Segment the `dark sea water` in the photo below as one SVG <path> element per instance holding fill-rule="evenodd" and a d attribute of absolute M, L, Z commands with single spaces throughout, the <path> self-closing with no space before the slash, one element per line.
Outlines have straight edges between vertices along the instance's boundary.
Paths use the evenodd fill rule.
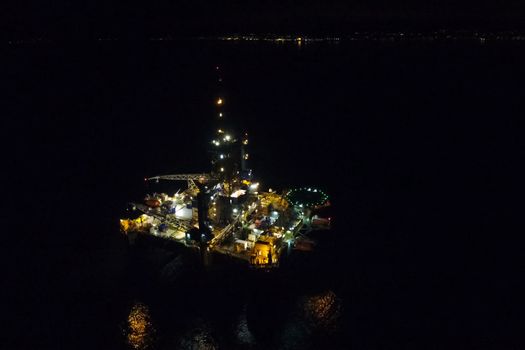
<path fill-rule="evenodd" d="M 12 210 L 5 231 L 8 238 L 3 250 L 6 259 L 5 298 L 7 302 L 6 349 L 381 349 L 520 348 L 523 328 L 520 249 L 506 240 L 510 233 L 520 232 L 515 224 L 523 149 L 519 144 L 522 135 L 525 93 L 525 46 L 513 42 L 356 43 L 289 45 L 193 41 L 137 43 L 113 42 L 11 46 L 3 49 L 6 146 L 7 201 Z M 216 96 L 215 65 L 221 65 L 226 91 L 227 117 L 251 135 L 251 166 L 263 187 L 279 189 L 305 185 L 323 188 L 331 197 L 334 229 L 317 235 L 318 244 L 314 253 L 294 254 L 278 272 L 258 275 L 227 260 L 205 271 L 196 267 L 192 258 L 155 244 L 130 249 L 117 224 L 128 201 L 141 199 L 146 192 L 159 190 L 176 191 L 176 184 L 144 185 L 143 177 L 151 175 L 208 171 L 207 143 L 212 132 L 213 100 Z"/>

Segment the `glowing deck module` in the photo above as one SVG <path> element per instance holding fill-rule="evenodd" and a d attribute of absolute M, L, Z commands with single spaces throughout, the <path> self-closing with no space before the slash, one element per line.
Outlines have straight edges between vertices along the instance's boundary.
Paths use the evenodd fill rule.
<path fill-rule="evenodd" d="M 224 127 L 226 101 L 220 96 L 215 100 L 216 114 L 216 121 L 215 137 L 210 141 L 211 155 L 211 172 L 205 173 L 169 175 L 149 177 L 145 181 L 184 181 L 188 184 L 185 189 L 170 195 L 164 193 L 148 195 L 144 198 L 144 203 L 130 203 L 135 217 L 120 220 L 121 230 L 127 235 L 131 244 L 140 235 L 149 235 L 177 242 L 188 247 L 199 249 L 205 264 L 210 253 L 224 254 L 247 261 L 251 266 L 269 268 L 278 267 L 282 252 L 293 247 L 301 248 L 305 244 L 297 244 L 297 238 L 310 228 L 325 229 L 330 227 L 330 219 L 323 219 L 312 215 L 316 208 L 329 205 L 328 198 L 321 190 L 314 188 L 300 188 L 280 193 L 271 190 L 261 191 L 258 182 L 254 180 L 252 169 L 247 168 L 249 136 L 245 133 L 239 137 Z"/>

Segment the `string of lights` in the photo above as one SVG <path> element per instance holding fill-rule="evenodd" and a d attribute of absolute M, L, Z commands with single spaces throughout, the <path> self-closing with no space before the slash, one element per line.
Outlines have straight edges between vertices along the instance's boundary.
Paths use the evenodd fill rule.
<path fill-rule="evenodd" d="M 295 206 L 312 207 L 316 207 L 324 205 L 329 199 L 328 195 L 321 190 L 316 188 L 306 187 L 296 188 L 289 191 L 285 196 L 285 197 L 291 204 Z"/>

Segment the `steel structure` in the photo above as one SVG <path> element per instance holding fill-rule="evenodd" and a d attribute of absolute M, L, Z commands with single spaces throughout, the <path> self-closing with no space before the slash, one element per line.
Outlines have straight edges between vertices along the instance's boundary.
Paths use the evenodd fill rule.
<path fill-rule="evenodd" d="M 297 208 L 291 208 L 285 196 L 271 192 L 258 192 L 258 184 L 252 181 L 252 171 L 245 164 L 249 158 L 246 148 L 248 144 L 248 133 L 236 134 L 231 126 L 226 121 L 225 99 L 221 90 L 214 98 L 216 115 L 214 126 L 213 138 L 210 143 L 211 167 L 207 173 L 174 174 L 153 176 L 143 179 L 147 181 L 186 181 L 188 188 L 170 198 L 167 194 L 155 195 L 144 199 L 147 205 L 134 203 L 134 207 L 148 216 L 157 219 L 146 224 L 143 228 L 153 227 L 148 233 L 171 239 L 190 247 L 200 249 L 203 264 L 209 264 L 208 254 L 214 251 L 242 259 L 257 267 L 274 267 L 278 265 L 280 252 L 292 242 L 303 226 L 303 205 L 316 204 L 318 195 L 323 199 L 327 196 L 319 190 L 307 188 L 306 192 L 316 200 L 303 203 L 295 203 Z M 169 225 L 165 233 L 155 231 L 156 220 Z M 124 229 L 137 229 L 136 225 L 128 219 Z M 219 82 L 222 82 L 220 67 L 216 67 Z M 173 211 L 181 210 L 182 215 L 175 215 Z M 172 235 L 170 228 L 178 231 Z M 290 191 L 287 196 L 295 192 Z"/>
<path fill-rule="evenodd" d="M 159 180 L 180 181 L 187 181 L 187 185 L 190 190 L 193 194 L 197 194 L 199 192 L 199 188 L 195 181 L 204 182 L 215 179 L 212 175 L 207 173 L 197 173 L 193 174 L 181 174 L 163 175 L 151 177 L 144 180 L 149 181 L 154 180 L 158 182 Z"/>
<path fill-rule="evenodd" d="M 204 173 L 199 173 L 195 174 L 184 174 L 164 175 L 156 176 L 144 179 L 147 181 L 156 180 L 156 181 L 161 180 L 170 180 L 177 181 L 192 180 L 207 181 L 212 179 L 214 178 L 210 175 L 212 174 Z"/>
<path fill-rule="evenodd" d="M 157 212 L 153 209 L 145 205 L 137 203 L 131 203 L 135 208 L 147 215 L 154 217 L 158 219 L 164 223 L 171 224 L 175 228 L 179 230 L 186 231 L 191 228 L 191 220 L 183 220 Z"/>

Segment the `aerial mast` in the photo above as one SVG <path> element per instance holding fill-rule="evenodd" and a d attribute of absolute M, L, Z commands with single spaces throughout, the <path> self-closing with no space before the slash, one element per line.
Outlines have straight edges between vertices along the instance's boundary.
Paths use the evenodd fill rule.
<path fill-rule="evenodd" d="M 244 167 L 245 153 L 243 149 L 239 152 L 239 142 L 233 131 L 227 126 L 226 119 L 225 100 L 222 85 L 223 81 L 222 72 L 219 66 L 215 66 L 219 87 L 219 91 L 214 102 L 214 109 L 216 124 L 216 128 L 212 142 L 212 174 L 223 183 L 223 189 L 226 195 L 231 195 L 234 181 L 239 172 L 239 164 L 241 169 Z M 242 147 L 245 141 L 244 137 L 241 144 Z M 239 157 L 241 158 L 239 163 Z"/>

